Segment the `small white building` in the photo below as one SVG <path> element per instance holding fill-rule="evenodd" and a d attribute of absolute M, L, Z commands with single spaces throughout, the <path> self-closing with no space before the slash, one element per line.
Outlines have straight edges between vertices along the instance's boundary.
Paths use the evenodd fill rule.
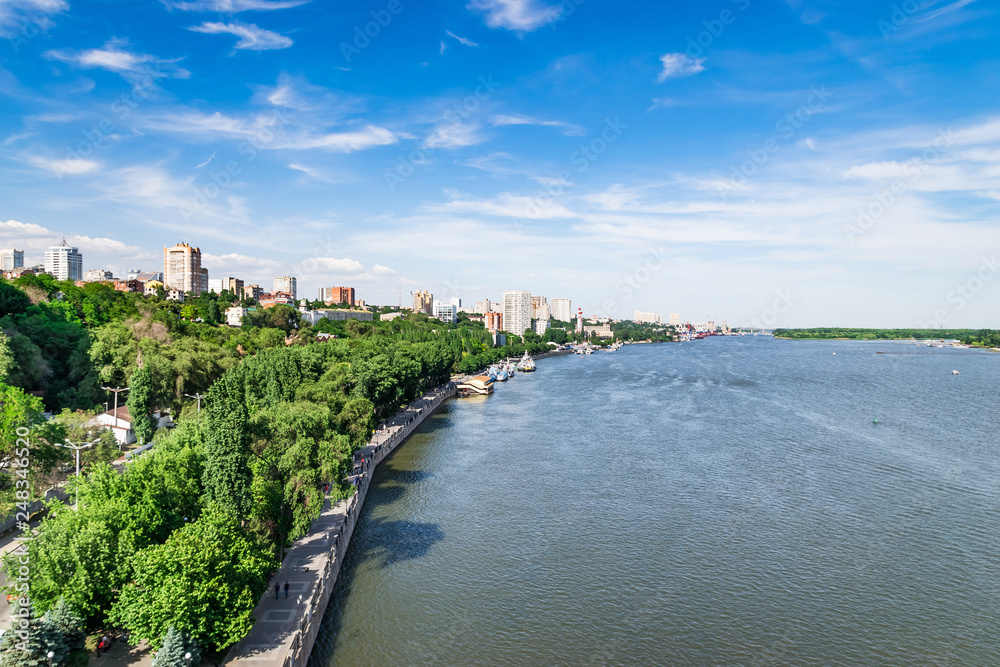
<path fill-rule="evenodd" d="M 456 324 L 457 318 L 457 305 L 450 303 L 435 302 L 433 311 L 435 318 L 440 320 L 445 323 Z"/>
<path fill-rule="evenodd" d="M 544 336 L 546 331 L 549 329 L 550 323 L 547 319 L 539 319 L 534 322 L 534 332 L 540 336 Z"/>
<path fill-rule="evenodd" d="M 137 441 L 136 435 L 132 425 L 132 421 L 127 406 L 122 405 L 117 408 L 117 414 L 113 409 L 99 414 L 87 422 L 86 426 L 93 427 L 103 426 L 112 430 L 119 445 L 130 445 Z M 174 424 L 170 415 L 160 410 L 152 414 L 157 422 L 156 428 L 172 428 Z"/>
<path fill-rule="evenodd" d="M 104 426 L 110 428 L 114 434 L 119 445 L 128 445 L 136 442 L 136 436 L 132 427 L 132 423 L 127 406 L 118 406 L 117 413 L 112 409 L 97 415 L 86 424 L 89 426 Z"/>
<path fill-rule="evenodd" d="M 226 309 L 225 314 L 227 326 L 236 327 L 241 327 L 242 319 L 247 315 L 248 311 L 246 307 L 235 306 Z"/>

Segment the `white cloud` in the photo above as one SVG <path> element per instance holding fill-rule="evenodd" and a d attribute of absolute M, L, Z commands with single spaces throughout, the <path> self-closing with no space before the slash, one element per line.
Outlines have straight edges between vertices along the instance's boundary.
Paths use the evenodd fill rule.
<path fill-rule="evenodd" d="M 137 87 L 146 88 L 153 87 L 157 78 L 172 78 L 185 79 L 190 77 L 190 73 L 185 69 L 177 67 L 175 60 L 163 60 L 151 55 L 131 52 L 127 48 L 128 44 L 127 40 L 111 39 L 102 48 L 77 51 L 63 50 L 51 50 L 42 54 L 47 58 L 57 60 L 88 69 L 99 68 L 119 74 L 125 80 Z"/>
<path fill-rule="evenodd" d="M 305 262 L 305 268 L 311 273 L 335 272 L 340 273 L 359 273 L 365 270 L 363 265 L 356 260 L 348 258 L 320 257 L 311 258 Z"/>
<path fill-rule="evenodd" d="M 279 149 L 322 149 L 334 152 L 347 153 L 397 143 L 398 139 L 392 132 L 384 128 L 372 126 L 368 126 L 360 130 L 349 132 L 330 133 L 318 136 L 304 135 L 279 142 L 273 147 Z"/>
<path fill-rule="evenodd" d="M 376 275 L 395 275 L 398 273 L 389 267 L 378 264 L 375 264 L 372 269 L 372 273 Z"/>
<path fill-rule="evenodd" d="M 560 14 L 560 8 L 540 4 L 534 0 L 472 0 L 468 8 L 485 14 L 486 24 L 493 28 L 502 28 L 521 31 L 532 31 L 557 19 Z"/>
<path fill-rule="evenodd" d="M 49 15 L 64 11 L 70 6 L 63 0 L 0 0 L 0 36 L 12 36 L 12 41 L 16 44 L 19 33 L 26 35 L 32 35 L 40 29 L 45 30 L 51 26 Z"/>
<path fill-rule="evenodd" d="M 693 59 L 683 53 L 669 53 L 660 57 L 663 68 L 658 78 L 660 84 L 670 78 L 683 77 L 692 75 L 700 72 L 704 70 L 704 59 Z"/>
<path fill-rule="evenodd" d="M 480 45 L 466 38 L 457 35 L 450 31 L 446 31 L 446 34 L 466 46 L 473 47 L 477 47 Z"/>
<path fill-rule="evenodd" d="M 92 173 L 100 169 L 101 164 L 95 161 L 79 158 L 53 159 L 46 158 L 39 156 L 26 156 L 25 160 L 30 164 L 41 169 L 49 170 L 59 176 L 66 175 L 80 175 Z"/>
<path fill-rule="evenodd" d="M 108 256 L 124 256 L 129 258 L 144 259 L 152 256 L 141 247 L 128 245 L 120 241 L 105 237 L 91 237 L 83 235 L 65 235 L 59 232 L 34 223 L 26 223 L 15 220 L 0 221 L 0 233 L 8 246 L 23 250 L 32 257 L 26 256 L 26 264 L 41 262 L 45 250 L 65 238 L 68 244 L 80 248 L 81 252 L 88 253 L 88 263 L 94 265 L 94 254 L 102 258 Z"/>
<path fill-rule="evenodd" d="M 495 127 L 499 126 L 528 125 L 544 126 L 562 128 L 565 134 L 569 136 L 584 136 L 585 132 L 584 128 L 573 124 L 560 121 L 546 121 L 519 115 L 497 115 L 492 118 L 490 122 Z"/>
<path fill-rule="evenodd" d="M 205 12 L 237 13 L 245 11 L 270 11 L 291 8 L 305 4 L 311 0 L 192 0 L 194 1 L 168 2 L 164 3 L 170 8 L 177 9 L 184 11 Z"/>
<path fill-rule="evenodd" d="M 458 193 L 450 192 L 451 200 L 445 203 L 426 206 L 426 210 L 434 212 L 465 213 L 519 219 L 537 220 L 574 218 L 579 217 L 560 204 L 554 203 L 551 197 L 546 198 L 521 195 L 505 192 L 492 199 L 473 199 L 465 198 Z"/>
<path fill-rule="evenodd" d="M 648 110 L 649 111 L 660 109 L 669 108 L 677 105 L 679 103 L 677 101 L 670 98 L 664 97 L 654 98 L 651 105 Z"/>
<path fill-rule="evenodd" d="M 312 167 L 295 163 L 288 164 L 289 168 L 305 174 L 311 178 L 318 181 L 330 183 L 342 183 L 346 181 L 334 177 L 322 170 Z"/>
<path fill-rule="evenodd" d="M 469 146 L 481 143 L 483 139 L 478 132 L 479 128 L 477 125 L 458 123 L 451 123 L 437 126 L 424 142 L 424 148 L 442 148 L 451 149 Z"/>
<path fill-rule="evenodd" d="M 236 49 L 253 50 L 272 50 L 288 48 L 293 45 L 293 41 L 286 36 L 261 28 L 255 24 L 244 24 L 237 22 L 228 23 L 214 22 L 206 22 L 198 26 L 189 27 L 192 31 L 209 34 L 231 34 L 240 38 L 235 47 Z"/>
<path fill-rule="evenodd" d="M 316 135 L 292 125 L 288 118 L 278 113 L 261 114 L 247 119 L 227 116 L 217 112 L 207 115 L 194 111 L 137 117 L 136 125 L 149 129 L 181 135 L 187 138 L 204 137 L 217 138 L 222 135 L 251 140 L 256 150 L 273 150 L 280 149 L 297 150 L 320 149 L 336 152 L 347 153 L 396 143 L 399 138 L 386 128 L 371 126 L 345 132 L 334 132 Z"/>

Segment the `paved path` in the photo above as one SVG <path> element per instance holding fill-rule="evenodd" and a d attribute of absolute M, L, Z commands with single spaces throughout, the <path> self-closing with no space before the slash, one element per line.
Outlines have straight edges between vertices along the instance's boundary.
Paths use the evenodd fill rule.
<path fill-rule="evenodd" d="M 455 392 L 455 384 L 450 382 L 429 392 L 381 424 L 372 437 L 369 444 L 355 452 L 354 465 L 349 478 L 356 487 L 356 494 L 334 505 L 327 499 L 319 518 L 315 520 L 309 533 L 290 548 L 278 574 L 269 582 L 269 589 L 261 598 L 254 612 L 255 622 L 249 634 L 231 649 L 225 663 L 226 667 L 302 667 L 307 663 L 351 536 L 359 515 L 375 467 L 419 425 L 422 420 Z M 285 597 L 284 585 L 288 582 L 289 598 Z M 275 596 L 274 586 L 279 585 L 279 596 Z"/>

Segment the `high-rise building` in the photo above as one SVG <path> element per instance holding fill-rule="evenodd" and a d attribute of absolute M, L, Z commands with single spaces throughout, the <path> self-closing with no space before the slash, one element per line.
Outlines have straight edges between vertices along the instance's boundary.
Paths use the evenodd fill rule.
<path fill-rule="evenodd" d="M 449 303 L 438 302 L 434 304 L 434 317 L 446 323 L 455 324 L 457 321 L 457 307 Z"/>
<path fill-rule="evenodd" d="M 237 296 L 242 296 L 244 281 L 233 277 L 224 277 L 226 278 L 212 279 L 208 280 L 208 291 L 220 294 L 224 291 L 228 291 Z"/>
<path fill-rule="evenodd" d="M 484 312 L 485 320 L 485 325 L 488 331 L 495 334 L 496 333 L 503 330 L 503 313 L 490 311 Z"/>
<path fill-rule="evenodd" d="M 538 319 L 534 322 L 533 331 L 540 336 L 544 336 L 546 331 L 549 329 L 549 321 L 546 319 Z"/>
<path fill-rule="evenodd" d="M 49 247 L 45 254 L 45 271 L 59 280 L 78 281 L 83 280 L 83 264 L 82 255 L 76 247 L 67 246 L 65 239 L 60 245 Z"/>
<path fill-rule="evenodd" d="M 489 299 L 485 299 L 485 300 L 475 303 L 473 311 L 475 314 L 479 314 L 484 315 L 492 311 L 492 307 L 493 305 Z"/>
<path fill-rule="evenodd" d="M 191 246 L 186 243 L 180 243 L 172 247 L 164 249 L 164 286 L 167 290 L 175 289 L 183 293 L 192 292 L 197 295 L 208 291 L 208 271 L 201 266 L 201 253 L 200 248 Z"/>
<path fill-rule="evenodd" d="M 461 298 L 456 297 L 452 297 L 449 302 L 453 306 L 458 310 L 462 307 L 462 302 Z"/>
<path fill-rule="evenodd" d="M 424 290 L 413 293 L 413 312 L 421 312 L 429 314 L 432 314 L 433 306 L 433 295 L 428 291 Z"/>
<path fill-rule="evenodd" d="M 548 327 L 548 323 L 551 318 L 550 304 L 544 303 L 535 310 L 534 319 L 546 322 L 546 328 Z"/>
<path fill-rule="evenodd" d="M 243 292 L 243 298 L 259 301 L 263 293 L 262 288 L 256 284 L 244 285 Z"/>
<path fill-rule="evenodd" d="M 24 267 L 24 251 L 13 249 L 2 249 L 0 252 L 0 270 L 8 271 Z"/>
<path fill-rule="evenodd" d="M 679 314 L 675 313 L 669 313 L 669 325 L 675 327 L 680 326 L 681 320 Z"/>
<path fill-rule="evenodd" d="M 551 315 L 556 320 L 564 322 L 570 322 L 573 318 L 573 314 L 570 299 L 565 299 L 557 298 L 551 300 Z"/>
<path fill-rule="evenodd" d="M 531 329 L 532 309 L 531 295 L 529 291 L 522 290 L 504 291 L 503 296 L 504 309 L 503 314 L 503 320 L 505 324 L 505 330 L 520 337 L 526 330 Z"/>
<path fill-rule="evenodd" d="M 538 314 L 538 309 L 543 305 L 547 305 L 547 298 L 542 296 L 531 296 L 532 318 L 537 320 Z"/>
<path fill-rule="evenodd" d="M 290 294 L 293 300 L 293 302 L 297 297 L 297 278 L 290 276 L 282 276 L 273 278 L 273 287 L 272 292 L 275 293 L 281 292 L 282 293 Z"/>
<path fill-rule="evenodd" d="M 355 304 L 355 288 L 351 287 L 330 287 L 326 288 L 320 288 L 319 293 L 319 299 L 328 305 L 345 303 L 353 307 Z"/>
<path fill-rule="evenodd" d="M 114 274 L 110 271 L 102 269 L 94 269 L 84 272 L 83 282 L 97 282 L 114 281 Z"/>
<path fill-rule="evenodd" d="M 663 321 L 662 315 L 651 311 L 647 311 L 635 310 L 633 318 L 634 322 L 638 324 L 655 324 L 662 325 Z"/>

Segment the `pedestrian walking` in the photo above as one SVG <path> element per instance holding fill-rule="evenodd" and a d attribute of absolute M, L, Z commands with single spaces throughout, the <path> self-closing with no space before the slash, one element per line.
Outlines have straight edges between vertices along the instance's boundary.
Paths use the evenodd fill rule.
<path fill-rule="evenodd" d="M 275 591 L 276 599 L 279 599 L 280 586 L 276 583 L 274 587 Z"/>
<path fill-rule="evenodd" d="M 284 590 L 286 599 L 287 599 L 289 595 L 289 591 L 290 587 L 288 582 L 286 581 L 284 585 Z"/>

